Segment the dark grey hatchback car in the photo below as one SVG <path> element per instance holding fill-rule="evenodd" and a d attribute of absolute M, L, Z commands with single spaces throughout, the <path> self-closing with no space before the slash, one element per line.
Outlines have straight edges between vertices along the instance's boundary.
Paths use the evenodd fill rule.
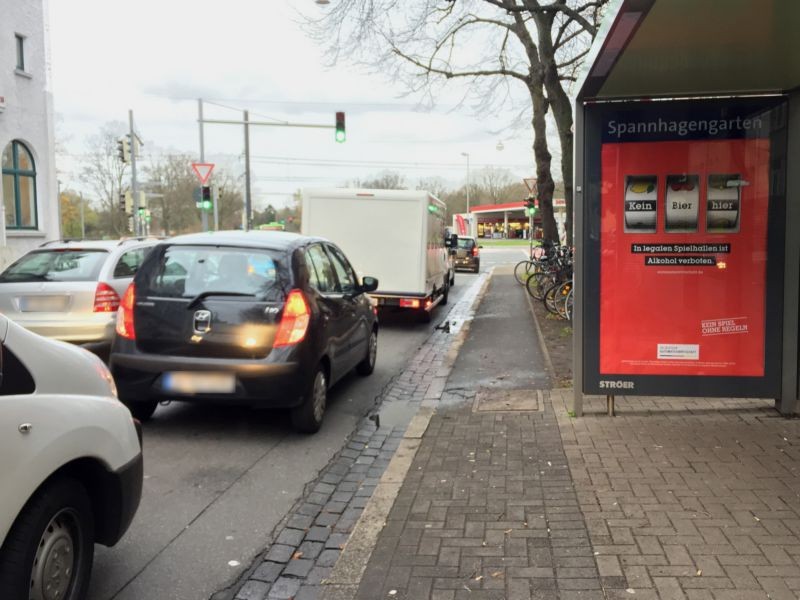
<path fill-rule="evenodd" d="M 151 417 L 160 400 L 211 401 L 290 409 L 294 427 L 303 432 L 315 432 L 321 427 L 330 386 L 354 369 L 365 376 L 373 372 L 376 358 L 378 325 L 375 311 L 366 293 L 377 288 L 377 280 L 366 276 L 361 283 L 339 247 L 324 239 L 271 231 L 231 231 L 178 236 L 156 246 L 141 266 L 121 302 L 110 362 L 121 400 L 142 420 Z"/>

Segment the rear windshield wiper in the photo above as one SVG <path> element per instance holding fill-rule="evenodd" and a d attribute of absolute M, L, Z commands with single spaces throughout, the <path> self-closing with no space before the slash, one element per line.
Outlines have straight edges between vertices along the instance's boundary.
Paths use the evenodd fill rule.
<path fill-rule="evenodd" d="M 187 309 L 190 309 L 197 305 L 201 300 L 207 297 L 214 296 L 246 297 L 255 297 L 255 294 L 242 292 L 222 291 L 204 291 L 193 298 L 187 306 Z"/>

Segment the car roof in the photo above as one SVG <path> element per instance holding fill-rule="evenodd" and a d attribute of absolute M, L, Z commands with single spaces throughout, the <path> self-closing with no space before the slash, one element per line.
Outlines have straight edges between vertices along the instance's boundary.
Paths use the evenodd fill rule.
<path fill-rule="evenodd" d="M 110 250 L 136 242 L 144 244 L 148 242 L 155 244 L 159 241 L 158 238 L 123 238 L 114 240 L 83 240 L 79 239 L 73 240 L 55 240 L 46 242 L 40 245 L 36 250 L 69 249 L 69 248 L 84 249 L 101 249 Z"/>
<path fill-rule="evenodd" d="M 247 247 L 257 247 L 283 251 L 287 251 L 314 241 L 329 241 L 322 238 L 307 236 L 290 232 L 251 230 L 247 231 L 237 230 L 223 231 L 196 233 L 181 235 L 169 239 L 165 243 L 171 245 L 217 245 Z"/>

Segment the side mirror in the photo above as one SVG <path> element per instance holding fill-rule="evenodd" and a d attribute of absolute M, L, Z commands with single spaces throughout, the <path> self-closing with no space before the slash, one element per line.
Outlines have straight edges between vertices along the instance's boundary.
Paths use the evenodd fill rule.
<path fill-rule="evenodd" d="M 379 282 L 376 278 L 367 276 L 363 276 L 360 288 L 362 292 L 371 292 L 375 291 L 378 287 Z"/>
<path fill-rule="evenodd" d="M 452 234 L 450 235 L 445 237 L 445 246 L 449 248 L 453 248 L 457 247 L 458 243 L 458 235 L 456 234 Z"/>
<path fill-rule="evenodd" d="M 480 249 L 485 248 L 481 245 L 479 245 L 478 248 Z"/>

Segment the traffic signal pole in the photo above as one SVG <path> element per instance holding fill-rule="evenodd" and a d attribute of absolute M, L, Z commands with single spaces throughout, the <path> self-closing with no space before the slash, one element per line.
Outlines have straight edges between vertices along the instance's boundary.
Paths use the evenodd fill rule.
<path fill-rule="evenodd" d="M 131 173 L 131 187 L 133 199 L 133 211 L 134 235 L 138 236 L 142 235 L 141 230 L 141 220 L 139 216 L 139 200 L 137 176 L 136 165 L 136 145 L 133 111 L 129 109 L 130 149 Z"/>
<path fill-rule="evenodd" d="M 243 113 L 244 135 L 245 167 L 245 208 L 244 231 L 251 230 L 252 224 L 251 180 L 250 165 L 250 149 L 249 128 L 250 124 L 249 117 L 249 111 L 245 110 Z"/>
<path fill-rule="evenodd" d="M 245 175 L 245 213 L 244 226 L 246 231 L 252 227 L 251 173 L 250 164 L 250 126 L 255 125 L 259 126 L 333 129 L 337 131 L 336 141 L 341 143 L 345 140 L 344 121 L 344 113 L 336 113 L 336 125 L 308 124 L 283 122 L 253 121 L 249 120 L 249 111 L 243 111 L 243 120 L 221 119 L 203 119 L 203 100 L 198 98 L 198 119 L 200 135 L 200 163 L 205 162 L 204 153 L 204 124 L 244 125 Z M 218 212 L 215 195 L 214 200 L 215 228 L 218 223 Z M 207 218 L 203 213 L 204 232 L 207 226 L 206 222 Z"/>
<path fill-rule="evenodd" d="M 200 149 L 200 163 L 205 163 L 204 148 L 204 131 L 203 108 L 203 104 L 202 99 L 198 99 L 198 114 Z M 208 231 L 208 220 L 207 211 L 201 208 L 201 223 L 202 231 L 204 232 Z M 215 215 L 216 213 L 216 207 L 215 209 Z"/>

